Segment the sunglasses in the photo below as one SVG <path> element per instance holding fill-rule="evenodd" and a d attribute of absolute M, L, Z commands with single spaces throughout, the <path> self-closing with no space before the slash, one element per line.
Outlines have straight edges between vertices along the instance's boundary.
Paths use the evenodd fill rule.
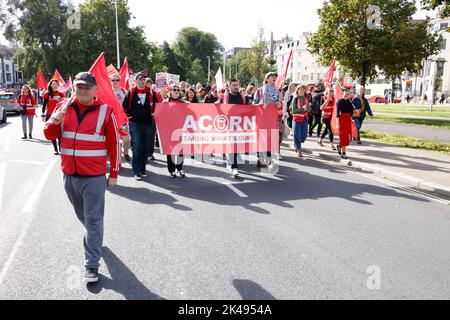
<path fill-rule="evenodd" d="M 114 79 L 110 81 L 114 82 L 120 82 L 120 80 L 116 79 Z"/>
<path fill-rule="evenodd" d="M 172 89 L 172 92 L 180 92 L 180 89 Z"/>

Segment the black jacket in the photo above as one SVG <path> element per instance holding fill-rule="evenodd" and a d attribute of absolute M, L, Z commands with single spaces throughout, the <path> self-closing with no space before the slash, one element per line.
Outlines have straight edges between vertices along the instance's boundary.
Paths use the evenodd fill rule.
<path fill-rule="evenodd" d="M 155 106 L 157 102 L 157 97 L 154 91 L 148 89 L 146 95 L 145 103 L 142 105 L 138 95 L 137 89 L 133 88 L 127 92 L 122 105 L 127 116 L 130 122 L 133 122 L 143 124 L 150 124 L 154 122 L 152 115 L 155 110 Z"/>

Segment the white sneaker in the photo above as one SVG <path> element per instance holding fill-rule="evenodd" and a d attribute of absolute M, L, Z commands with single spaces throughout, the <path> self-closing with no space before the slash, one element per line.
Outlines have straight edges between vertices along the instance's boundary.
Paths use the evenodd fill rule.
<path fill-rule="evenodd" d="M 170 174 L 169 172 L 169 176 L 172 178 L 176 178 L 176 176 L 175 172 L 171 172 Z"/>
<path fill-rule="evenodd" d="M 239 173 L 237 169 L 233 169 L 232 172 L 233 177 L 235 178 L 239 176 Z"/>
<path fill-rule="evenodd" d="M 183 177 L 185 177 L 185 173 L 184 170 L 179 170 L 178 173 L 180 176 L 181 177 L 185 178 Z"/>
<path fill-rule="evenodd" d="M 226 170 L 230 172 L 234 171 L 233 170 L 231 166 L 232 165 L 227 165 Z"/>

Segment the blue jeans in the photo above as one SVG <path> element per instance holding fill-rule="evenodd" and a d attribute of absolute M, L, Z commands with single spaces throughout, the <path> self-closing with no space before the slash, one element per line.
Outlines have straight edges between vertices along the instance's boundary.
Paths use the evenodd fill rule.
<path fill-rule="evenodd" d="M 294 121 L 293 122 L 293 129 L 294 143 L 294 147 L 297 151 L 301 149 L 302 142 L 303 143 L 306 141 L 308 133 L 308 121 L 305 120 L 301 123 Z"/>
<path fill-rule="evenodd" d="M 360 130 L 362 126 L 363 122 L 363 120 L 359 119 L 354 119 L 354 121 L 358 130 L 358 142 L 360 139 Z"/>
<path fill-rule="evenodd" d="M 146 172 L 146 167 L 147 159 L 149 155 L 150 144 L 152 133 L 153 124 L 143 124 L 131 122 L 129 124 L 132 149 L 133 154 L 132 161 L 132 166 L 134 175 L 138 176 Z"/>

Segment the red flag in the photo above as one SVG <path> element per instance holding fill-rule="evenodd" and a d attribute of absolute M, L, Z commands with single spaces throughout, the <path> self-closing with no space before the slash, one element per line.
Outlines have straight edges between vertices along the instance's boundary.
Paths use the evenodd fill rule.
<path fill-rule="evenodd" d="M 130 71 L 129 66 L 128 57 L 125 57 L 123 65 L 120 71 L 121 82 L 120 84 L 123 89 L 128 90 L 130 89 Z"/>
<path fill-rule="evenodd" d="M 106 67 L 104 56 L 104 52 L 103 51 L 89 71 L 91 73 L 96 77 L 97 84 L 98 88 L 97 95 L 100 100 L 104 103 L 112 107 L 116 118 L 119 129 L 128 122 L 127 117 L 119 101 L 113 91 Z"/>
<path fill-rule="evenodd" d="M 60 86 L 58 90 L 59 91 L 64 94 L 68 94 L 66 93 L 70 90 L 72 90 L 72 82 L 71 77 L 67 83 Z"/>
<path fill-rule="evenodd" d="M 119 73 L 116 69 L 111 63 L 107 68 L 108 75 L 110 76 L 115 75 L 119 75 Z"/>
<path fill-rule="evenodd" d="M 37 89 L 46 89 L 47 87 L 47 83 L 45 78 L 43 74 L 39 71 L 38 70 L 37 77 Z"/>
<path fill-rule="evenodd" d="M 51 80 L 52 82 L 52 80 L 56 80 L 58 81 L 60 85 L 65 85 L 66 83 L 58 71 L 59 70 L 55 70 L 55 72 Z"/>
<path fill-rule="evenodd" d="M 283 74 L 278 76 L 276 81 L 275 85 L 277 88 L 281 88 L 283 86 L 284 82 L 286 79 L 290 64 L 293 52 L 293 49 L 291 49 L 288 59 L 286 63 L 283 68 Z"/>
<path fill-rule="evenodd" d="M 323 79 L 323 84 L 326 89 L 333 80 L 334 73 L 335 71 L 336 59 L 334 59 L 331 65 L 329 70 L 325 75 Z"/>

